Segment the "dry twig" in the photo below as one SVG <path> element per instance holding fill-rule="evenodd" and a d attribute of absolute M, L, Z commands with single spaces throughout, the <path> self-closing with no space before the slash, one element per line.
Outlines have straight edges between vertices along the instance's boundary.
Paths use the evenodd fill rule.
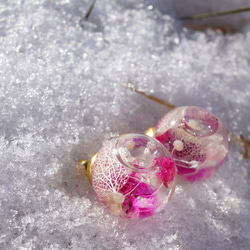
<path fill-rule="evenodd" d="M 237 9 L 226 11 L 216 12 L 206 13 L 198 14 L 189 16 L 181 17 L 177 18 L 183 21 L 195 20 L 200 19 L 212 17 L 227 15 L 232 14 L 239 13 L 243 12 L 250 11 L 250 7 L 245 8 Z"/>
<path fill-rule="evenodd" d="M 93 1 L 88 11 L 85 16 L 85 20 L 87 20 L 89 17 L 93 9 L 96 2 L 96 0 L 93 0 Z"/>

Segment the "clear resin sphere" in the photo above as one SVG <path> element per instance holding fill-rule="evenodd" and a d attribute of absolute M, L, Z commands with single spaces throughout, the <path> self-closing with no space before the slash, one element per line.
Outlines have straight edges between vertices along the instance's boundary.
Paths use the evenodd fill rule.
<path fill-rule="evenodd" d="M 228 135 L 226 130 L 221 121 L 212 113 L 202 108 L 192 106 L 178 107 L 164 115 L 155 127 L 155 137 L 170 151 L 178 170 L 178 175 L 183 177 L 184 180 L 189 181 L 195 181 L 207 178 L 217 171 L 218 168 L 223 164 L 228 152 Z"/>
<path fill-rule="evenodd" d="M 106 142 L 98 153 L 92 167 L 91 179 L 93 188 L 98 198 L 104 206 L 108 208 L 112 213 L 118 216 L 134 219 L 141 219 L 152 215 L 161 210 L 170 198 L 174 191 L 175 185 L 176 168 L 171 156 L 165 147 L 155 139 L 144 135 L 134 134 L 126 134 Z"/>

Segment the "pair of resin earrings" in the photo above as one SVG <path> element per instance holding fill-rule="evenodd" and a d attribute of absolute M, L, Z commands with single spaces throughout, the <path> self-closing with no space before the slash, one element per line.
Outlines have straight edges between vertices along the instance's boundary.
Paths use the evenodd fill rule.
<path fill-rule="evenodd" d="M 156 126 L 145 131 L 145 135 L 139 134 L 126 134 L 112 139 L 104 143 L 103 147 L 88 161 L 81 161 L 81 164 L 85 166 L 88 178 L 100 202 L 112 213 L 118 216 L 134 219 L 140 219 L 148 217 L 160 211 L 170 199 L 175 190 L 176 180 L 177 176 L 184 181 L 195 181 L 207 178 L 214 174 L 223 163 L 228 153 L 228 134 L 221 121 L 212 113 L 202 108 L 191 106 L 186 106 L 173 109 L 162 117 Z"/>

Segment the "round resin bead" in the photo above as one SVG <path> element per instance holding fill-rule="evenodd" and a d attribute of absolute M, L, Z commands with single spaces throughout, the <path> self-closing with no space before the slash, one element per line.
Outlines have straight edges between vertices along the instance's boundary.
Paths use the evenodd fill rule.
<path fill-rule="evenodd" d="M 155 138 L 161 142 L 170 152 L 176 164 L 178 171 L 178 175 L 187 181 L 195 181 L 207 178 L 216 172 L 219 167 L 223 164 L 228 152 L 228 135 L 226 130 L 221 121 L 212 113 L 202 108 L 192 106 L 178 107 L 164 115 L 155 127 Z"/>
<path fill-rule="evenodd" d="M 98 198 L 105 207 L 115 215 L 132 219 L 140 219 L 148 217 L 161 210 L 170 198 L 174 191 L 175 185 L 176 167 L 171 155 L 164 146 L 155 139 L 144 135 L 134 134 L 126 134 L 106 142 L 97 154 L 92 167 L 91 177 L 93 188 Z"/>

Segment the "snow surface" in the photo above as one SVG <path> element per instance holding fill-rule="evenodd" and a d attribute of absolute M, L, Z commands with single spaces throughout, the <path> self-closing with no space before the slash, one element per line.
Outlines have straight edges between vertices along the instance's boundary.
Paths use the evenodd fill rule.
<path fill-rule="evenodd" d="M 87 22 L 83 18 L 92 2 L 81 0 L 0 0 L 0 155 L 1 159 L 0 184 L 1 202 L 0 249 L 193 249 L 250 249 L 250 181 L 249 160 L 243 158 L 241 145 L 232 141 L 228 158 L 216 175 L 202 182 L 179 184 L 176 192 L 164 211 L 144 221 L 132 221 L 115 217 L 105 210 L 97 200 L 87 178 L 82 178 L 76 170 L 77 160 L 87 159 L 101 147 L 103 141 L 115 135 L 131 132 L 141 133 L 153 125 L 169 110 L 164 107 L 126 88 L 130 83 L 138 89 L 167 101 L 176 106 L 194 105 L 209 109 L 219 117 L 230 131 L 236 135 L 241 134 L 250 141 L 249 109 L 250 105 L 250 12 L 195 22 L 180 22 L 175 17 L 217 10 L 225 10 L 250 5 L 248 0 L 202 1 L 198 0 L 182 1 L 147 0 L 131 1 L 98 0 Z"/>

